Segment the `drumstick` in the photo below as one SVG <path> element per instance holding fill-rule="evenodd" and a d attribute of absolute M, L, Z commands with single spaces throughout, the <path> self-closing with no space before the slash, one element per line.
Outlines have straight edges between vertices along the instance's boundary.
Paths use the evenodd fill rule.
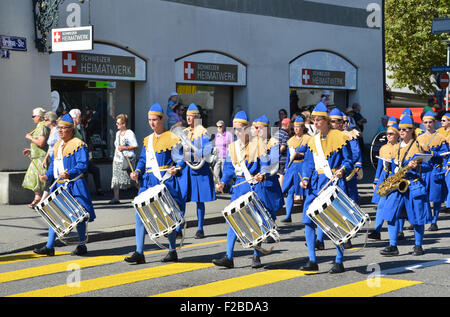
<path fill-rule="evenodd" d="M 253 180 L 253 178 L 249 179 L 251 180 L 246 180 L 232 186 L 232 188 L 234 188 L 245 183 Z"/>
<path fill-rule="evenodd" d="M 56 184 L 60 179 L 60 177 L 59 177 L 53 182 L 54 183 L 50 186 L 49 191 L 51 191 L 51 190 Z M 67 169 L 63 172 L 65 173 L 69 170 Z"/>
<path fill-rule="evenodd" d="M 132 166 L 131 162 L 128 157 L 127 155 L 123 155 L 126 159 L 130 167 L 132 173 L 133 171 L 134 173 L 134 170 Z"/>
<path fill-rule="evenodd" d="M 320 191 L 318 194 L 319 195 L 328 187 L 330 183 L 334 181 L 336 178 L 336 177 L 334 174 L 333 176 L 327 183 Z M 339 170 L 334 173 L 342 171 L 344 168 L 344 166 L 342 166 Z"/>

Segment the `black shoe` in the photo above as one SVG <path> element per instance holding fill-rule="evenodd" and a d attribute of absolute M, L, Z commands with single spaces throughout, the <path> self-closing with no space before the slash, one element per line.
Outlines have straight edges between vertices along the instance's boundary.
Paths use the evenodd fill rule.
<path fill-rule="evenodd" d="M 254 254 L 252 261 L 252 268 L 260 268 L 264 265 L 261 264 L 260 257 L 255 255 Z"/>
<path fill-rule="evenodd" d="M 342 263 L 334 263 L 333 267 L 329 270 L 330 275 L 331 274 L 342 273 L 345 271 L 344 267 Z"/>
<path fill-rule="evenodd" d="M 178 262 L 177 252 L 175 251 L 169 251 L 167 255 L 160 261 L 162 262 Z"/>
<path fill-rule="evenodd" d="M 431 224 L 427 230 L 428 231 L 438 231 L 438 227 L 436 223 L 431 223 Z"/>
<path fill-rule="evenodd" d="M 232 259 L 231 261 L 225 254 L 225 256 L 219 259 L 213 259 L 212 262 L 217 266 L 222 266 L 228 268 L 234 268 L 234 264 Z"/>
<path fill-rule="evenodd" d="M 397 246 L 389 246 L 384 249 L 380 251 L 380 254 L 386 256 L 395 256 L 399 255 L 399 252 Z"/>
<path fill-rule="evenodd" d="M 120 204 L 120 200 L 116 198 L 112 198 L 108 203 L 109 204 Z"/>
<path fill-rule="evenodd" d="M 195 239 L 203 239 L 205 236 L 203 230 L 197 230 L 197 231 L 195 235 Z"/>
<path fill-rule="evenodd" d="M 280 221 L 283 223 L 291 223 L 292 221 L 293 220 L 289 217 L 290 218 L 285 218 Z"/>
<path fill-rule="evenodd" d="M 137 252 L 135 252 L 129 257 L 125 257 L 125 259 L 124 260 L 129 263 L 143 264 L 146 263 L 144 254 L 141 254 Z"/>
<path fill-rule="evenodd" d="M 306 265 L 301 267 L 300 266 L 300 270 L 305 271 L 317 271 L 319 270 L 318 266 L 319 265 L 315 262 L 308 261 Z"/>
<path fill-rule="evenodd" d="M 325 242 L 316 240 L 315 243 L 315 249 L 318 250 L 323 250 L 325 249 L 324 244 L 324 243 Z"/>
<path fill-rule="evenodd" d="M 40 255 L 54 256 L 55 252 L 54 248 L 50 248 L 50 249 L 45 246 L 44 247 L 37 249 L 39 248 L 34 249 L 33 252 Z"/>
<path fill-rule="evenodd" d="M 349 240 L 343 244 L 344 249 L 351 249 L 353 246 L 351 242 L 351 240 Z"/>
<path fill-rule="evenodd" d="M 398 232 L 397 240 L 400 241 L 405 239 L 404 233 L 402 232 Z"/>
<path fill-rule="evenodd" d="M 87 247 L 84 245 L 78 245 L 71 253 L 71 255 L 75 255 L 80 256 L 87 254 Z"/>
<path fill-rule="evenodd" d="M 416 244 L 413 248 L 413 251 L 412 255 L 416 256 L 420 256 L 424 254 L 424 252 L 422 246 L 417 246 Z"/>
<path fill-rule="evenodd" d="M 380 232 L 378 232 L 374 230 L 369 234 L 368 233 L 368 238 L 370 239 L 377 240 L 381 240 L 381 236 Z"/>

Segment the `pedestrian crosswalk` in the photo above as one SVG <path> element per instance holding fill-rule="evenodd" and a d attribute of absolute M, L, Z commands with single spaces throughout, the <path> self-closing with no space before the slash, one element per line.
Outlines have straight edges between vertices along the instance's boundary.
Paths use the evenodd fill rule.
<path fill-rule="evenodd" d="M 263 287 L 269 287 L 285 282 L 302 283 L 303 279 L 313 279 L 315 274 L 295 269 L 284 269 L 268 266 L 264 269 L 253 271 L 246 269 L 225 270 L 215 267 L 210 261 L 200 262 L 181 261 L 177 263 L 163 264 L 148 263 L 147 265 L 119 265 L 121 269 L 111 269 L 111 265 L 123 264 L 124 255 L 115 255 L 95 256 L 75 259 L 66 253 L 62 252 L 54 257 L 48 257 L 36 256 L 31 253 L 26 253 L 8 256 L 0 257 L 0 285 L 8 285 L 8 288 L 0 288 L 9 291 L 0 295 L 6 297 L 54 297 L 83 296 L 92 292 L 106 290 L 117 287 L 133 285 L 133 283 L 148 283 L 149 287 L 145 289 L 141 296 L 158 297 L 205 297 L 232 296 L 242 291 L 246 291 Z M 378 296 L 417 285 L 423 282 L 398 279 L 381 276 L 376 287 L 365 279 L 360 281 L 340 285 L 336 287 L 307 293 L 288 293 L 293 297 L 354 297 L 369 297 Z M 79 271 L 97 269 L 96 276 L 84 277 L 75 285 L 64 277 L 63 281 L 55 279 L 47 283 L 53 275 L 62 274 L 69 275 L 70 269 L 74 264 Z M 186 283 L 180 283 L 176 289 L 155 292 L 151 286 L 156 279 L 178 276 L 183 280 L 190 280 L 186 288 Z M 184 246 L 184 248 L 207 246 L 224 242 L 224 240 L 218 240 Z M 7 270 L 8 264 L 15 264 L 29 260 L 28 267 L 11 270 Z M 10 287 L 16 283 L 39 277 L 44 283 L 23 283 L 16 287 Z M 157 250 L 144 253 L 148 256 L 167 252 L 167 250 Z M 211 277 L 204 279 L 195 279 L 195 274 L 207 274 Z M 104 269 L 108 265 L 108 270 Z"/>

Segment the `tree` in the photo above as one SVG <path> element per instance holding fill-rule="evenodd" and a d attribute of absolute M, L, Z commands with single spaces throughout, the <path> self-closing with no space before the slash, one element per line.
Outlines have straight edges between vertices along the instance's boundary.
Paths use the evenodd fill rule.
<path fill-rule="evenodd" d="M 434 18 L 450 16 L 450 0 L 430 0 L 426 1 L 408 0 L 385 0 L 385 43 L 386 61 L 387 69 L 392 72 L 390 78 L 394 80 L 394 86 L 398 88 L 406 87 L 418 94 L 423 96 L 434 94 L 435 88 L 433 85 L 434 81 L 431 70 L 431 66 L 446 65 L 447 50 L 446 45 L 442 40 L 449 38 L 450 34 L 432 34 L 432 21 Z"/>

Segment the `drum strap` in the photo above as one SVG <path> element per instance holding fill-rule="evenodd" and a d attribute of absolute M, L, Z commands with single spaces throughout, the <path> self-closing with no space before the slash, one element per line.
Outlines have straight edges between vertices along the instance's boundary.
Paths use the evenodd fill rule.
<path fill-rule="evenodd" d="M 146 169 L 151 168 L 154 175 L 161 183 L 162 179 L 160 168 L 157 161 L 153 146 L 153 140 L 154 134 L 151 134 L 148 139 L 147 149 L 146 154 Z"/>
<path fill-rule="evenodd" d="M 314 161 L 316 170 L 319 172 L 319 171 L 323 171 L 326 176 L 330 179 L 333 177 L 333 174 L 330 167 L 328 162 L 324 154 L 321 142 L 321 133 L 319 132 L 314 136 L 317 153 L 318 154 L 313 153 L 314 157 Z"/>
<path fill-rule="evenodd" d="M 252 183 L 252 176 L 249 171 L 246 165 L 245 161 L 242 157 L 240 147 L 240 142 L 238 139 L 235 143 L 235 151 L 238 162 L 237 165 L 238 165 L 238 169 L 236 170 L 240 170 L 242 171 L 247 182 Z"/>
<path fill-rule="evenodd" d="M 59 175 L 65 171 L 63 161 L 62 149 L 63 147 L 64 141 L 61 141 L 61 143 L 58 149 L 57 153 L 55 153 L 53 169 L 53 174 L 55 179 L 58 179 Z"/>

